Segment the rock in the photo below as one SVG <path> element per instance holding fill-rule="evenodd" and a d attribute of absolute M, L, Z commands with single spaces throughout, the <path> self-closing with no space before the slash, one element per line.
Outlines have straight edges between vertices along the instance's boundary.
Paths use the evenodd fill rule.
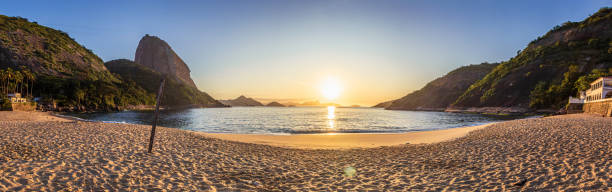
<path fill-rule="evenodd" d="M 180 57 L 177 55 L 167 43 L 161 39 L 155 36 L 149 36 L 147 33 L 140 41 L 135 54 L 135 63 L 137 63 L 150 68 L 160 73 L 173 77 L 184 84 L 193 87 L 197 87 L 190 77 L 190 70 Z"/>
<path fill-rule="evenodd" d="M 512 185 L 516 186 L 519 186 L 520 187 L 525 185 L 528 180 L 526 179 L 524 179 L 520 181 Z"/>

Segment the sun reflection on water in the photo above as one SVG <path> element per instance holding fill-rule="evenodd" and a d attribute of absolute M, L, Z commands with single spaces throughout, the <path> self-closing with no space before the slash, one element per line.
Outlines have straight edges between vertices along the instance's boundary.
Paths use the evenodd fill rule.
<path fill-rule="evenodd" d="M 335 119 L 335 108 L 337 107 L 333 106 L 328 106 L 327 109 L 328 113 L 327 118 L 330 119 Z"/>
<path fill-rule="evenodd" d="M 334 129 L 335 127 L 335 106 L 329 106 L 327 107 L 328 115 L 327 113 L 328 124 L 328 128 L 330 129 Z"/>

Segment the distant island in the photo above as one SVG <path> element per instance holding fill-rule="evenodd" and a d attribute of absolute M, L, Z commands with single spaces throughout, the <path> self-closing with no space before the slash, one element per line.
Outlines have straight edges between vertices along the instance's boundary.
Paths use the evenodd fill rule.
<path fill-rule="evenodd" d="M 341 106 L 340 104 L 332 103 L 321 103 L 321 102 L 317 100 L 314 100 L 310 101 L 306 101 L 299 103 L 301 102 L 292 102 L 284 103 L 284 105 L 291 106 Z"/>
<path fill-rule="evenodd" d="M 271 102 L 267 104 L 266 105 L 266 106 L 271 107 L 286 107 L 286 106 L 275 101 L 274 101 L 272 102 Z"/>
<path fill-rule="evenodd" d="M 243 94 L 235 99 L 231 100 L 218 100 L 222 103 L 226 105 L 233 106 L 264 106 L 263 104 L 259 102 L 254 99 L 246 97 Z"/>
<path fill-rule="evenodd" d="M 242 95 L 234 99 L 224 100 L 218 100 L 222 103 L 229 106 L 240 106 L 244 107 L 255 106 L 281 107 L 318 107 L 335 106 L 340 107 L 340 104 L 332 103 L 322 103 L 317 100 L 309 100 L 301 102 L 293 101 L 287 101 L 287 99 L 284 99 L 284 102 L 274 101 L 271 99 L 260 99 L 256 100 L 256 99 L 248 97 Z M 266 105 L 257 100 L 269 101 Z M 352 105 L 349 107 L 358 107 L 358 105 Z"/>

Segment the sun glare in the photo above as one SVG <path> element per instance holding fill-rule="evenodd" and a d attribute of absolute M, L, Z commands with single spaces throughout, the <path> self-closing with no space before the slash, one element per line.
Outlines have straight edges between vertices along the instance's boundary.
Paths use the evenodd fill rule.
<path fill-rule="evenodd" d="M 339 97 L 342 90 L 342 87 L 340 83 L 336 78 L 332 78 L 330 77 L 325 80 L 322 85 L 321 91 L 324 97 L 329 100 L 333 100 Z"/>
<path fill-rule="evenodd" d="M 327 113 L 328 124 L 328 128 L 333 129 L 335 128 L 335 111 L 336 107 L 334 106 L 328 106 L 327 109 L 328 115 Z"/>

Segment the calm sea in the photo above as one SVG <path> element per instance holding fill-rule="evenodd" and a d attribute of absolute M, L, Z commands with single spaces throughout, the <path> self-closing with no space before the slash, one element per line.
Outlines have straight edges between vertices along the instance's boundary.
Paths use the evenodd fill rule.
<path fill-rule="evenodd" d="M 376 108 L 307 107 L 233 107 L 231 108 L 203 108 L 161 112 L 158 125 L 188 130 L 213 133 L 275 134 L 298 134 L 321 133 L 396 133 L 442 129 L 483 124 L 493 122 L 522 118 L 522 116 L 502 116 L 438 112 L 404 111 L 395 111 Z M 151 124 L 153 117 L 153 112 L 123 111 L 124 112 L 77 114 L 67 114 L 87 120 L 115 123 Z"/>

